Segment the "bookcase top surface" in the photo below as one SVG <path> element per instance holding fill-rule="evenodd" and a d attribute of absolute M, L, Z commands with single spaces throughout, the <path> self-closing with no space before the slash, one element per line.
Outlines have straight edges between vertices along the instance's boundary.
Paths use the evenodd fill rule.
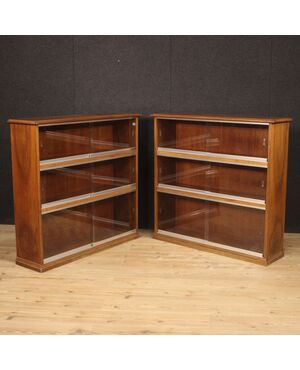
<path fill-rule="evenodd" d="M 107 114 L 79 115 L 52 116 L 48 117 L 43 117 L 21 118 L 13 118 L 8 120 L 8 124 L 14 124 L 35 125 L 41 126 L 44 125 L 53 124 L 76 123 L 95 121 L 107 120 L 114 119 L 126 119 L 139 117 L 140 115 L 136 113 L 130 114 Z"/>
<path fill-rule="evenodd" d="M 212 115 L 190 114 L 177 114 L 159 113 L 155 113 L 150 116 L 157 118 L 176 119 L 199 120 L 199 121 L 230 122 L 249 122 L 249 124 L 254 123 L 266 123 L 270 124 L 279 123 L 289 123 L 293 120 L 290 118 L 282 118 L 260 117 L 248 117 L 236 116 L 216 115 Z"/>

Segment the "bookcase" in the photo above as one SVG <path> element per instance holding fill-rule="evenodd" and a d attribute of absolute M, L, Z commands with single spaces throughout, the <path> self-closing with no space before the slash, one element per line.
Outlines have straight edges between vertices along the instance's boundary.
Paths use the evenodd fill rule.
<path fill-rule="evenodd" d="M 16 263 L 41 272 L 94 252 L 137 237 L 138 215 L 138 191 L 136 186 L 138 178 L 138 114 L 120 114 L 118 115 L 85 115 L 24 119 L 10 119 L 13 180 L 17 254 Z"/>
<path fill-rule="evenodd" d="M 262 118 L 197 115 L 154 114 L 154 213 L 154 238 L 242 259 L 264 265 L 270 264 L 284 255 L 283 241 L 285 213 L 288 142 L 289 118 Z"/>

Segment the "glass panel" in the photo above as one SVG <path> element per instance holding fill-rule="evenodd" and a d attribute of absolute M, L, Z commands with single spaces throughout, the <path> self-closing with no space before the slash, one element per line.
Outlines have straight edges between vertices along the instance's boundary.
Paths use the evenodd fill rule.
<path fill-rule="evenodd" d="M 263 249 L 264 229 L 264 212 L 260 210 L 200 200 L 166 194 L 159 194 L 158 223 L 159 229 L 205 240 L 225 245 L 248 250 L 262 253 Z"/>
<path fill-rule="evenodd" d="M 135 157 L 131 157 L 127 158 L 124 158 L 94 163 L 92 167 L 92 191 L 95 192 L 135 183 Z"/>
<path fill-rule="evenodd" d="M 199 122 L 163 120 L 158 120 L 158 146 L 178 149 L 210 152 L 237 155 L 246 156 L 263 157 L 267 157 L 268 137 L 268 130 L 267 126 L 256 125 L 238 124 Z"/>
<path fill-rule="evenodd" d="M 107 199 L 93 203 L 93 241 L 96 242 L 109 238 L 136 228 L 135 217 L 135 193 L 130 193 L 124 195 Z"/>
<path fill-rule="evenodd" d="M 50 257 L 91 243 L 92 241 L 92 225 L 91 206 L 89 204 L 47 214 L 42 216 L 42 228 L 44 252 L 44 258 Z"/>
<path fill-rule="evenodd" d="M 134 156 L 129 158 L 123 158 L 83 165 L 67 167 L 44 171 L 41 172 L 41 202 L 45 203 L 91 193 L 114 188 L 130 184 L 135 182 L 135 160 Z"/>
<path fill-rule="evenodd" d="M 72 124 L 66 125 L 52 126 L 40 127 L 39 133 L 40 153 L 40 159 L 43 160 L 55 158 L 85 154 L 90 152 L 90 130 L 88 122 L 87 124 Z"/>
<path fill-rule="evenodd" d="M 44 203 L 60 200 L 67 198 L 86 194 L 91 193 L 92 189 L 91 184 L 91 164 L 75 166 L 44 171 L 41 172 L 41 202 Z"/>
<path fill-rule="evenodd" d="M 159 183 L 197 189 L 214 192 L 258 199 L 265 199 L 266 189 L 266 169 L 244 166 L 221 164 L 217 163 L 200 161 L 161 157 L 158 157 L 158 161 Z"/>
<path fill-rule="evenodd" d="M 135 123 L 131 120 L 119 120 L 121 121 L 101 122 L 92 124 L 92 131 L 91 138 L 92 152 L 100 152 L 104 151 L 122 149 L 131 147 L 135 147 Z"/>

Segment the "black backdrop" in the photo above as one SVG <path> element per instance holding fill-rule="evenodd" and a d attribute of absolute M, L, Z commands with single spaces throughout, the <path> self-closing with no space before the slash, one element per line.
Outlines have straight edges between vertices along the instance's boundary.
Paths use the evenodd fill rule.
<path fill-rule="evenodd" d="M 286 231 L 293 232 L 300 231 L 300 67 L 300 37 L 294 36 L 114 36 L 0 36 L 0 223 L 13 223 L 13 207 L 9 129 L 6 120 L 10 117 L 89 113 L 128 113 L 135 112 L 147 115 L 154 112 L 171 112 L 266 116 L 290 116 L 294 119 L 290 134 L 289 164 Z M 141 120 L 140 133 L 140 227 L 151 227 L 153 214 L 152 204 L 153 158 L 152 148 L 153 138 L 152 119 L 146 118 Z"/>

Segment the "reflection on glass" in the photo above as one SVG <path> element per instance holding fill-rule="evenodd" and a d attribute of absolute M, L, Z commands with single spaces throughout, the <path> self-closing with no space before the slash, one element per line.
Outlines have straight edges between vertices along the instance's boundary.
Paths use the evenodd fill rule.
<path fill-rule="evenodd" d="M 40 127 L 39 131 L 40 153 L 40 160 L 44 160 L 91 153 L 135 147 L 135 122 L 131 120 L 119 120 L 117 121 L 108 121 L 95 123 L 71 124 L 66 125 L 44 126 Z"/>
<path fill-rule="evenodd" d="M 57 158 L 67 156 L 71 156 L 85 154 L 90 152 L 90 130 L 88 122 L 87 124 L 67 125 L 50 126 L 40 127 L 39 131 L 40 153 L 40 159 L 43 160 Z"/>
<path fill-rule="evenodd" d="M 93 210 L 93 241 L 98 242 L 125 232 L 132 230 L 136 228 L 135 217 L 135 193 L 131 193 L 111 198 L 96 202 L 92 204 Z"/>
<path fill-rule="evenodd" d="M 44 259 L 88 244 L 92 243 L 92 224 L 91 205 L 85 205 L 76 207 L 47 214 L 42 216 L 42 229 L 44 252 Z"/>
<path fill-rule="evenodd" d="M 205 240 L 229 246 L 262 253 L 263 249 L 264 227 L 264 212 L 260 210 L 195 199 L 185 197 L 166 194 L 159 194 L 159 198 L 158 219 L 159 229 L 187 236 Z"/>
<path fill-rule="evenodd" d="M 41 172 L 41 199 L 42 203 L 45 203 L 90 193 L 92 188 L 91 183 L 91 165 L 87 165 L 73 166 L 64 168 L 60 168 Z"/>
<path fill-rule="evenodd" d="M 135 183 L 135 157 L 129 157 L 127 158 L 123 158 L 99 162 L 83 165 L 60 168 L 44 171 L 41 172 L 41 202 L 44 203 L 50 202 L 101 191 Z"/>
<path fill-rule="evenodd" d="M 131 147 L 135 147 L 135 128 L 134 123 L 130 120 L 123 120 L 119 121 L 94 123 L 92 123 L 91 144 L 91 152 L 99 152 L 111 150 L 123 149 Z"/>
<path fill-rule="evenodd" d="M 258 199 L 265 199 L 266 189 L 266 169 L 246 166 L 231 165 L 209 162 L 162 157 L 159 157 L 158 161 L 159 183 L 172 185 L 214 192 Z"/>
<path fill-rule="evenodd" d="M 246 156 L 263 157 L 267 158 L 267 150 L 268 144 L 267 140 L 268 134 L 268 130 L 267 126 L 258 125 L 256 126 L 244 124 L 216 123 L 169 120 L 158 120 L 158 146 L 162 147 L 186 150 L 199 151 L 227 154 Z"/>
<path fill-rule="evenodd" d="M 130 184 L 135 182 L 135 157 L 130 157 L 95 163 L 92 166 L 92 191 L 96 192 Z"/>

